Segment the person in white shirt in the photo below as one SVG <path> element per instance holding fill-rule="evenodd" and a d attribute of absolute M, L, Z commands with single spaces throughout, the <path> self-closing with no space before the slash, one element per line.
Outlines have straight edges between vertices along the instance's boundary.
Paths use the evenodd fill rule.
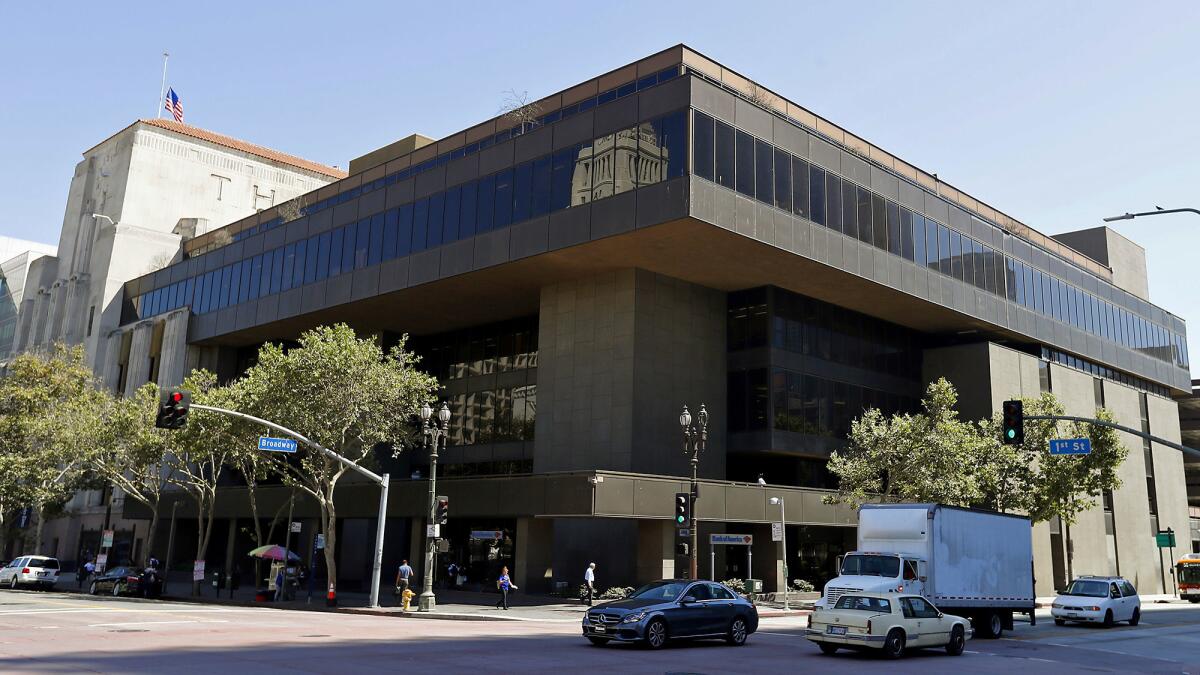
<path fill-rule="evenodd" d="M 591 607 L 593 599 L 595 576 L 594 571 L 596 564 L 592 561 L 585 571 L 584 577 L 585 583 L 585 600 L 587 605 Z"/>

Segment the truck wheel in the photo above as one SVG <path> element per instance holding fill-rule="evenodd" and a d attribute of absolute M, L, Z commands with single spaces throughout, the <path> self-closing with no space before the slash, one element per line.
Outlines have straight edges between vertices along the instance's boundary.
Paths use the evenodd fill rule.
<path fill-rule="evenodd" d="M 990 612 L 976 617 L 975 623 L 979 626 L 978 631 L 981 637 L 988 639 L 997 639 L 1002 635 L 1003 629 L 1003 620 L 998 612 Z"/>
<path fill-rule="evenodd" d="M 965 646 L 965 632 L 962 626 L 956 625 L 952 630 L 951 636 L 946 648 L 947 654 L 951 656 L 959 656 L 964 652 Z"/>
<path fill-rule="evenodd" d="M 897 659 L 903 656 L 905 645 L 905 639 L 903 631 L 899 629 L 894 629 L 887 634 L 883 650 L 884 656 L 889 659 Z"/>

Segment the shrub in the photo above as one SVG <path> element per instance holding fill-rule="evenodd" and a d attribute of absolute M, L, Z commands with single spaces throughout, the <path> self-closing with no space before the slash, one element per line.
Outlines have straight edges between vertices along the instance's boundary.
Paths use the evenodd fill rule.
<path fill-rule="evenodd" d="M 602 600 L 619 600 L 625 598 L 635 590 L 633 587 L 621 587 L 617 586 L 608 588 L 597 597 Z"/>
<path fill-rule="evenodd" d="M 809 581 L 801 579 L 792 579 L 792 585 L 797 592 L 805 593 L 814 591 L 815 589 L 814 585 Z"/>
<path fill-rule="evenodd" d="M 745 584 L 742 579 L 732 578 L 733 579 L 728 579 L 721 582 L 722 584 L 739 594 L 745 594 Z"/>

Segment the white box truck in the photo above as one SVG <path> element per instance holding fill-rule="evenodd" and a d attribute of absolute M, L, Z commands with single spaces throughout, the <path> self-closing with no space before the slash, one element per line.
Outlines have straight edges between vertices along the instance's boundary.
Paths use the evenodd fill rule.
<path fill-rule="evenodd" d="M 840 562 L 840 575 L 826 583 L 820 604 L 831 606 L 841 595 L 854 592 L 904 592 L 924 595 L 943 611 L 972 619 L 976 636 L 998 638 L 1004 629 L 1012 629 L 1014 613 L 1027 613 L 1033 624 L 1035 607 L 1031 523 L 1024 517 L 974 509 L 928 504 L 866 504 L 859 511 L 857 550 L 846 554 Z"/>

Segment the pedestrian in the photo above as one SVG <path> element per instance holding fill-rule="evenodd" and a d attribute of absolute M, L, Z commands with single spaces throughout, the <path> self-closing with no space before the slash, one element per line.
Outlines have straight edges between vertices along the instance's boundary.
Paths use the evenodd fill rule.
<path fill-rule="evenodd" d="M 593 604 L 593 599 L 595 578 L 594 571 L 596 564 L 592 561 L 586 569 L 584 574 L 585 586 L 585 600 L 587 605 L 590 606 Z"/>
<path fill-rule="evenodd" d="M 507 597 L 510 590 L 515 590 L 519 587 L 512 583 L 507 566 L 502 566 L 501 574 L 497 581 L 497 587 L 501 594 L 501 600 L 497 603 L 496 608 L 503 608 L 505 611 L 509 609 Z"/>
<path fill-rule="evenodd" d="M 399 567 L 396 578 L 394 594 L 398 597 L 402 597 L 404 592 L 409 589 L 414 572 L 406 558 Z"/>
<path fill-rule="evenodd" d="M 448 567 L 447 572 L 447 577 L 446 582 L 448 587 L 457 585 L 458 569 L 457 563 L 451 562 Z"/>
<path fill-rule="evenodd" d="M 278 602 L 283 600 L 285 596 L 284 565 L 277 566 L 277 571 L 275 577 L 275 593 L 274 600 Z"/>
<path fill-rule="evenodd" d="M 93 561 L 89 559 L 84 564 L 81 569 L 77 573 L 77 577 L 79 588 L 82 588 L 83 584 L 92 577 L 95 571 L 95 565 Z"/>

